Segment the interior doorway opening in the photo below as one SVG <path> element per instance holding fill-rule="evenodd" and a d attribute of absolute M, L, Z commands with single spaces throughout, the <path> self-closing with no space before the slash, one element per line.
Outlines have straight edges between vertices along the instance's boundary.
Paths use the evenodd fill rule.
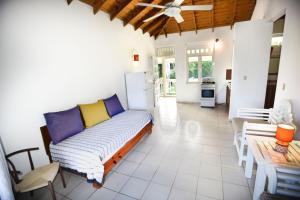
<path fill-rule="evenodd" d="M 268 78 L 266 92 L 265 102 L 264 107 L 267 108 L 273 108 L 274 104 L 278 76 L 280 60 L 281 53 L 281 49 L 284 29 L 285 15 L 278 19 L 274 22 L 273 27 L 272 44 L 270 52 L 270 61 L 269 65 Z"/>
<path fill-rule="evenodd" d="M 162 48 L 158 48 L 157 51 L 157 56 L 158 76 L 159 92 L 159 96 L 162 97 L 175 97 L 176 95 L 176 71 L 175 56 L 175 52 L 174 48 L 170 47 L 164 47 Z"/>
<path fill-rule="evenodd" d="M 169 58 L 161 58 L 161 64 L 159 64 L 159 67 L 162 75 L 160 79 L 161 79 L 160 94 L 160 96 L 164 97 L 169 96 L 176 96 L 176 79 L 175 62 L 175 58 L 171 57 Z"/>

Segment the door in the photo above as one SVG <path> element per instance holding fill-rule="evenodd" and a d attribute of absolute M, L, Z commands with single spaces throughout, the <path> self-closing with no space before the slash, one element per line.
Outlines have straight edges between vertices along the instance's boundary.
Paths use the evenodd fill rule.
<path fill-rule="evenodd" d="M 284 15 L 273 23 L 273 31 L 272 42 L 272 46 L 270 50 L 270 59 L 268 75 L 268 79 L 266 91 L 265 103 L 264 107 L 267 108 L 273 108 L 276 93 L 277 81 L 278 76 L 280 59 L 281 53 L 281 49 L 283 37 L 285 19 L 285 15 Z"/>
<path fill-rule="evenodd" d="M 165 67 L 165 71 L 164 88 L 164 92 L 165 96 L 175 96 L 176 94 L 176 80 L 175 63 L 175 58 L 166 58 L 164 63 Z"/>
<path fill-rule="evenodd" d="M 157 57 L 153 56 L 152 58 L 153 66 L 153 70 L 154 86 L 154 106 L 157 107 L 159 106 L 160 90 L 160 86 L 159 69 Z"/>
<path fill-rule="evenodd" d="M 230 119 L 237 116 L 237 110 L 242 107 L 255 108 L 264 108 L 265 97 L 267 84 L 270 53 L 272 33 L 273 24 L 271 22 L 264 20 L 257 20 L 253 21 L 248 21 L 236 23 L 234 26 L 234 47 L 233 52 L 232 75 L 231 89 L 230 106 Z"/>

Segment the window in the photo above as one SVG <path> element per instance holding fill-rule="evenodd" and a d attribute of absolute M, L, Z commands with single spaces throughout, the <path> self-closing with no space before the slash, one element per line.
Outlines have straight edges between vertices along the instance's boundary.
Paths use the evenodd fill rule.
<path fill-rule="evenodd" d="M 213 70 L 212 63 L 212 56 L 202 56 L 201 62 L 202 64 L 202 75 L 203 79 L 205 77 L 212 77 Z"/>
<path fill-rule="evenodd" d="M 213 72 L 213 67 L 212 56 L 210 55 L 200 56 L 202 55 L 196 56 L 196 55 L 194 56 L 188 56 L 188 65 L 187 63 L 188 69 L 188 82 L 197 82 L 201 81 L 201 76 L 202 78 L 207 77 L 211 77 Z"/>
<path fill-rule="evenodd" d="M 163 68 L 162 64 L 158 64 L 158 68 L 159 78 L 162 78 L 163 74 Z"/>
<path fill-rule="evenodd" d="M 176 79 L 175 65 L 175 61 L 174 60 L 171 64 L 170 62 L 170 73 L 169 78 L 172 79 Z"/>
<path fill-rule="evenodd" d="M 198 82 L 199 80 L 199 76 L 198 78 L 199 72 L 199 61 L 198 57 L 188 57 L 188 82 Z"/>

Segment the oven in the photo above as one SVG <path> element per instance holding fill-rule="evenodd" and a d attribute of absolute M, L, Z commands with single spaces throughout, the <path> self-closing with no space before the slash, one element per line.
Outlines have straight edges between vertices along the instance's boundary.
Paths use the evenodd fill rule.
<path fill-rule="evenodd" d="M 214 82 L 204 83 L 204 81 L 201 85 L 201 106 L 204 107 L 215 107 L 215 84 Z"/>
<path fill-rule="evenodd" d="M 201 97 L 204 98 L 214 98 L 215 96 L 215 90 L 213 89 L 203 88 L 205 89 L 202 89 L 201 93 Z"/>

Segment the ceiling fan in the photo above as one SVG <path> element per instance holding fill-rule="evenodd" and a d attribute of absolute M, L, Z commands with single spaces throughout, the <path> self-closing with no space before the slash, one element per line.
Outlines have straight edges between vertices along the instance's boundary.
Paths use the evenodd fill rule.
<path fill-rule="evenodd" d="M 162 11 L 155 15 L 143 21 L 143 22 L 147 22 L 156 18 L 162 15 L 166 15 L 170 17 L 174 17 L 178 24 L 179 23 L 180 23 L 184 21 L 184 20 L 180 13 L 182 11 L 207 11 L 212 9 L 214 7 L 211 5 L 193 5 L 181 6 L 184 0 L 174 0 L 174 2 L 167 3 L 165 6 L 161 5 L 145 3 L 137 3 L 138 6 L 142 6 L 158 8 L 164 9 Z"/>

